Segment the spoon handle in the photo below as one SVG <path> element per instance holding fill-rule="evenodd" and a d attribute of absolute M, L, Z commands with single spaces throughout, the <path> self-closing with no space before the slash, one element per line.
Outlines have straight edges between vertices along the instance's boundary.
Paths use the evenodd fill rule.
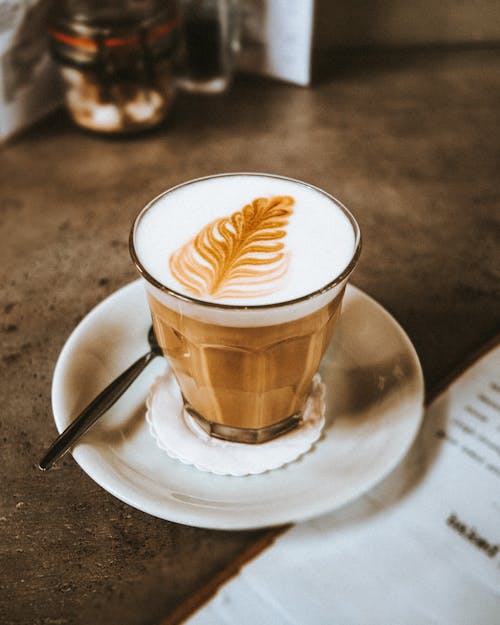
<path fill-rule="evenodd" d="M 39 462 L 39 468 L 44 471 L 49 469 L 79 439 L 122 395 L 144 369 L 159 353 L 150 351 L 135 362 L 101 392 L 71 423 L 55 440 L 47 452 Z"/>

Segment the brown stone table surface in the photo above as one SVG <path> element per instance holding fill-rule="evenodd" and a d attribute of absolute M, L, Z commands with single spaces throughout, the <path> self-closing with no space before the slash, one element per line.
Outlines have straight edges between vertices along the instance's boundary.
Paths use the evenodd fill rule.
<path fill-rule="evenodd" d="M 51 413 L 50 384 L 56 359 L 71 330 L 99 301 L 137 276 L 128 255 L 127 238 L 133 216 L 148 200 L 169 186 L 194 177 L 226 171 L 267 171 L 307 180 L 338 196 L 357 215 L 364 235 L 363 255 L 352 281 L 382 303 L 405 328 L 420 354 L 428 390 L 434 387 L 499 330 L 500 51 L 493 50 L 334 55 L 327 75 L 310 90 L 255 78 L 239 78 L 226 96 L 210 98 L 180 96 L 168 123 L 153 133 L 130 139 L 108 140 L 79 131 L 59 112 L 3 147 L 0 152 L 1 300 L 0 310 L 1 370 L 0 624 L 5 625 L 44 625 L 157 624 L 259 538 L 264 531 L 216 531 L 187 527 L 154 518 L 127 506 L 97 486 L 68 455 L 51 471 L 42 475 L 36 462 L 56 433 Z"/>

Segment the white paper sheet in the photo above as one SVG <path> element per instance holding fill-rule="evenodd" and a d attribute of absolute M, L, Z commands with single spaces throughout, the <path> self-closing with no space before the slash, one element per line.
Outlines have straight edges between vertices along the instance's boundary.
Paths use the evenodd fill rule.
<path fill-rule="evenodd" d="M 188 625 L 234 624 L 285 625 L 324 624 L 365 625 L 498 625 L 500 621 L 500 349 L 500 345 L 469 369 L 428 408 L 421 434 L 406 459 L 390 477 L 355 503 L 341 510 L 293 527 L 271 547 L 244 567 L 239 575 L 222 587 L 214 598 L 187 621 Z"/>
<path fill-rule="evenodd" d="M 50 4 L 41 0 L 0 0 L 0 141 L 6 138 L 37 120 L 60 105 L 63 100 L 55 64 L 50 55 L 47 44 L 47 12 Z"/>
<path fill-rule="evenodd" d="M 314 0 L 248 0 L 240 4 L 242 15 L 242 48 L 238 62 L 239 70 L 266 75 L 305 86 L 311 82 L 311 54 L 313 42 L 314 10 Z"/>

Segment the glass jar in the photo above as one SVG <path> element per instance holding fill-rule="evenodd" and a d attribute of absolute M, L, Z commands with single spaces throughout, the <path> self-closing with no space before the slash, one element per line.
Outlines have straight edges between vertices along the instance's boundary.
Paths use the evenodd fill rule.
<path fill-rule="evenodd" d="M 229 87 L 235 66 L 235 60 L 240 48 L 239 0 L 180 0 L 181 14 L 180 39 L 177 73 L 178 84 L 181 89 L 194 93 L 222 93 Z"/>
<path fill-rule="evenodd" d="M 178 34 L 179 13 L 176 2 L 168 0 L 157 2 L 144 0 L 100 1 L 67 0 L 57 3 L 51 19 L 50 36 L 52 52 L 58 62 L 63 79 L 67 107 L 72 118 L 78 125 L 93 131 L 112 134 L 128 133 L 151 128 L 163 121 L 171 108 L 175 90 L 173 66 Z"/>

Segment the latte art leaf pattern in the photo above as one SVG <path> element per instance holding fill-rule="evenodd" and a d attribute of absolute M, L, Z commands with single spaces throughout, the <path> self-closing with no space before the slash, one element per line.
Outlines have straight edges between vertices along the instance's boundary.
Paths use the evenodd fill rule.
<path fill-rule="evenodd" d="M 213 298 L 254 297 L 265 295 L 277 291 L 280 279 L 285 276 L 289 261 L 289 254 L 286 250 L 284 240 L 286 233 L 285 228 L 293 211 L 294 199 L 289 196 L 277 196 L 270 198 L 257 198 L 232 215 L 214 220 L 202 229 L 194 238 L 172 253 L 169 262 L 171 273 L 188 291 L 196 296 L 209 296 Z"/>

